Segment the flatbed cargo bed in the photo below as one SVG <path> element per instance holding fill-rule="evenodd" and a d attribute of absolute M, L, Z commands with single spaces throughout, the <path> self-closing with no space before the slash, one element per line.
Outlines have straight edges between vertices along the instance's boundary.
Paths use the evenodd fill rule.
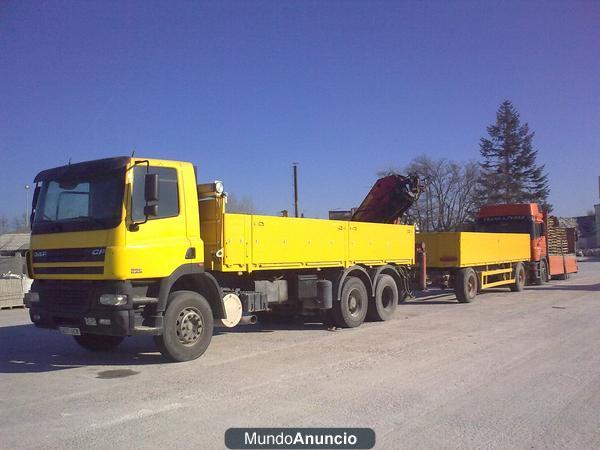
<path fill-rule="evenodd" d="M 358 264 L 369 266 L 377 266 L 387 264 L 410 265 L 414 264 L 415 252 L 415 234 L 413 225 L 382 224 L 315 219 L 225 213 L 222 222 L 214 221 L 209 232 L 209 220 L 204 220 L 203 234 L 205 247 L 205 260 L 212 261 L 212 269 L 227 272 L 250 272 L 260 270 L 277 270 L 327 268 L 332 267 L 348 267 Z"/>
<path fill-rule="evenodd" d="M 473 267 L 525 261 L 529 261 L 531 257 L 530 238 L 529 234 L 468 232 L 429 232 L 417 234 L 416 241 L 425 243 L 427 255 L 427 266 L 433 268 L 456 268 Z"/>

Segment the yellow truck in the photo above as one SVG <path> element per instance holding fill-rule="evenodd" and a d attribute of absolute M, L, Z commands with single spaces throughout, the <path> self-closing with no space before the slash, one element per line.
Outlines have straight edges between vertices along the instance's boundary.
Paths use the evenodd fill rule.
<path fill-rule="evenodd" d="M 417 240 L 425 244 L 427 272 L 432 280 L 441 284 L 453 286 L 458 301 L 464 303 L 472 301 L 480 290 L 493 287 L 506 286 L 513 291 L 521 291 L 525 285 L 526 277 L 526 267 L 531 258 L 530 234 L 504 233 L 457 232 L 431 232 L 417 234 Z"/>
<path fill-rule="evenodd" d="M 29 275 L 35 280 L 25 300 L 32 321 L 38 327 L 56 329 L 75 338 L 76 342 L 90 350 L 111 350 L 129 335 L 153 335 L 160 350 L 169 359 L 179 361 L 194 359 L 203 354 L 210 343 L 214 324 L 231 327 L 243 322 L 254 322 L 256 313 L 267 311 L 301 314 L 319 314 L 339 327 L 357 327 L 367 318 L 385 320 L 391 317 L 398 302 L 408 294 L 409 269 L 415 264 L 415 231 L 412 225 L 383 224 L 234 214 L 226 213 L 226 195 L 220 182 L 198 184 L 192 163 L 129 157 L 116 157 L 62 166 L 42 171 L 35 178 L 30 251 L 27 258 Z"/>

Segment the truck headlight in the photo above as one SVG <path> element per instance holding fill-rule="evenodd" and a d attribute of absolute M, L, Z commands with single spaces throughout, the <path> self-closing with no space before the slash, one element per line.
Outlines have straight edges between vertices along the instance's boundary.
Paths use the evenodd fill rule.
<path fill-rule="evenodd" d="M 127 295 L 121 294 L 101 294 L 99 301 L 100 304 L 108 306 L 118 306 L 123 305 L 127 303 Z"/>

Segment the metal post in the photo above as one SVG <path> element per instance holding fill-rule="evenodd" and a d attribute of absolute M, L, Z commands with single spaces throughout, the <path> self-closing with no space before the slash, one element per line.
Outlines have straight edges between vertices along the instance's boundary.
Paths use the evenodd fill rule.
<path fill-rule="evenodd" d="M 31 186 L 27 184 L 26 186 L 25 184 L 26 195 L 25 214 L 25 225 L 26 229 L 29 228 L 29 200 L 28 195 L 30 187 Z"/>
<path fill-rule="evenodd" d="M 295 217 L 299 217 L 298 206 L 298 192 L 297 173 L 297 169 L 298 163 L 293 163 L 294 193 L 294 205 Z"/>
<path fill-rule="evenodd" d="M 417 254 L 420 260 L 419 273 L 419 286 L 420 290 L 425 291 L 427 290 L 427 270 L 426 251 L 426 247 L 424 242 L 420 242 L 422 243 L 417 243 Z"/>

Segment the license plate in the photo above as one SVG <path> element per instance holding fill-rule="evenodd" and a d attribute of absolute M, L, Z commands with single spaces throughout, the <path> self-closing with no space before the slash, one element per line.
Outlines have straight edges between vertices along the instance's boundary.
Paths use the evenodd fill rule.
<path fill-rule="evenodd" d="M 63 334 L 68 335 L 77 335 L 77 336 L 81 335 L 80 329 L 79 328 L 69 327 L 59 327 L 59 331 Z"/>

